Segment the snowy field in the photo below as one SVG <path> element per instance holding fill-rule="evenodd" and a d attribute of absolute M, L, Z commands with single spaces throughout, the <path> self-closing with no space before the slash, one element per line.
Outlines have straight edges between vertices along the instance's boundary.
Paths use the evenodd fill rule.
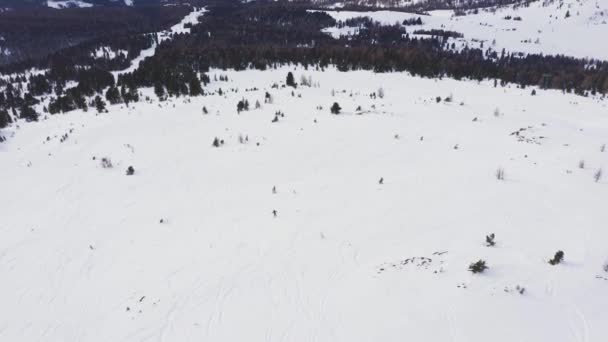
<path fill-rule="evenodd" d="M 464 38 L 454 39 L 450 37 L 450 43 L 454 43 L 460 49 L 466 46 L 472 48 L 492 49 L 500 54 L 503 48 L 508 52 L 534 53 L 549 55 L 564 55 L 582 58 L 591 58 L 608 60 L 608 44 L 603 43 L 608 33 L 608 0 L 565 0 L 561 1 L 534 1 L 527 7 L 509 6 L 491 9 L 480 9 L 478 14 L 471 14 L 464 16 L 454 16 L 454 12 L 450 10 L 431 11 L 428 16 L 409 13 L 389 11 L 365 12 L 339 11 L 326 11 L 337 20 L 344 20 L 355 17 L 367 16 L 387 25 L 400 24 L 406 19 L 421 17 L 424 25 L 407 26 L 408 33 L 412 33 L 416 30 L 442 29 L 462 33 Z M 324 30 L 335 37 L 353 32 L 353 28 L 334 28 Z"/>
<path fill-rule="evenodd" d="M 608 151 L 600 151 L 608 141 L 607 101 L 539 90 L 533 97 L 530 89 L 494 88 L 492 84 L 415 78 L 403 73 L 337 72 L 282 68 L 276 71 L 210 72 L 211 79 L 227 74 L 229 82 L 213 81 L 205 90 L 216 94 L 188 99 L 158 102 L 150 89 L 151 102 L 109 107 L 109 113 L 81 112 L 53 116 L 36 123 L 19 123 L 2 132 L 9 139 L 0 145 L 2 219 L 0 223 L 0 341 L 458 341 L 477 342 L 550 341 L 554 342 L 605 341 L 608 331 L 607 212 L 608 174 L 595 183 L 594 175 L 602 168 L 608 173 Z M 288 70 L 312 79 L 313 87 L 281 88 Z M 471 274 L 468 265 L 483 258 L 490 268 L 482 274 Z M 547 261 L 559 250 L 565 251 L 565 262 L 551 267 Z M 496 247 L 485 247 L 485 235 L 496 233 Z M 237 102 L 245 98 L 251 109 L 237 114 Z M 332 115 L 328 109 L 336 101 L 342 108 L 341 115 Z M 101 158 L 110 158 L 113 168 L 102 168 Z M 211 145 L 215 137 L 225 141 L 219 148 Z M 495 177 L 498 168 L 504 169 L 504 181 Z M 272 103 L 264 103 L 265 91 L 272 95 Z M 130 165 L 136 170 L 133 176 L 124 175 Z M 372 98 L 381 86 L 385 96 Z M 273 123 L 277 110 L 285 114 Z"/>

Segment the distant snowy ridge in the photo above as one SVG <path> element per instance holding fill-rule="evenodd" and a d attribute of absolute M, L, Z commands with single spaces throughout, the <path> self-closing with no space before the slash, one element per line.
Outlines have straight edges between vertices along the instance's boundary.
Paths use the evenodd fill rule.
<path fill-rule="evenodd" d="M 361 12 L 337 11 L 327 11 L 334 19 L 341 20 L 362 16 L 367 16 L 386 25 L 404 22 L 403 20 L 421 17 L 423 25 L 408 27 L 408 34 L 421 29 L 427 30 L 434 29 L 454 31 L 464 34 L 464 38 L 449 38 L 449 44 L 454 43 L 457 49 L 472 48 L 491 49 L 500 53 L 503 48 L 508 52 L 528 54 L 563 55 L 581 58 L 608 60 L 608 44 L 602 44 L 608 32 L 608 1 L 582 0 L 564 0 L 560 1 L 537 1 L 524 6 L 512 5 L 499 8 L 485 9 L 477 12 L 459 16 L 452 10 L 431 11 L 428 15 L 391 11 Z M 353 33 L 353 28 L 346 27 L 342 28 L 327 28 L 326 32 L 336 37 Z"/>

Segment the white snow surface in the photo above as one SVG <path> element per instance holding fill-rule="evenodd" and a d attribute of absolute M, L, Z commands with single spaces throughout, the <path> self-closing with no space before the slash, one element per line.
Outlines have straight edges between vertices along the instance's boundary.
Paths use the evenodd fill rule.
<path fill-rule="evenodd" d="M 51 116 L 36 123 L 17 123 L 2 133 L 9 139 L 0 145 L 2 219 L 0 223 L 0 341 L 462 341 L 475 342 L 550 341 L 555 342 L 604 341 L 608 333 L 608 273 L 602 269 L 607 261 L 608 179 L 593 182 L 593 173 L 608 166 L 608 151 L 600 152 L 600 145 L 608 143 L 607 101 L 540 90 L 532 97 L 529 89 L 495 88 L 489 83 L 414 78 L 404 73 L 338 72 L 285 68 L 266 71 L 211 71 L 210 76 L 228 75 L 230 82 L 212 82 L 205 90 L 209 93 L 221 87 L 225 94 L 109 107 L 109 113 L 80 112 Z M 310 77 L 321 86 L 271 89 L 272 83 L 282 83 L 288 70 Z M 469 263 L 484 258 L 490 269 L 476 276 L 467 271 Z M 244 98 L 263 107 L 236 114 L 236 102 Z M 553 267 L 546 262 L 560 249 L 565 252 L 565 263 Z M 497 246 L 485 247 L 484 237 L 495 232 Z M 340 103 L 342 115 L 329 114 L 332 102 Z M 114 168 L 101 168 L 100 158 L 111 158 Z M 226 141 L 219 149 L 210 146 L 214 136 Z M 505 168 L 505 181 L 494 178 L 498 167 Z M 265 90 L 273 96 L 273 104 L 263 104 Z M 277 123 L 270 122 L 278 110 L 286 113 Z M 371 98 L 381 85 L 386 97 Z M 124 174 L 130 164 L 136 169 L 133 177 Z M 434 101 L 452 95 L 452 102 Z M 514 290 L 519 286 L 526 289 L 523 295 Z M 249 138 L 240 145 L 238 135 Z"/>
<path fill-rule="evenodd" d="M 503 48 L 509 52 L 533 53 L 549 55 L 566 55 L 575 57 L 608 60 L 608 44 L 603 44 L 608 34 L 608 0 L 564 0 L 562 1 L 534 1 L 528 7 L 510 6 L 480 10 L 478 14 L 470 14 L 463 16 L 454 16 L 451 10 L 432 11 L 428 16 L 410 13 L 390 11 L 362 12 L 342 11 L 326 11 L 334 18 L 340 20 L 361 16 L 367 16 L 385 24 L 402 23 L 404 19 L 421 17 L 424 25 L 407 27 L 408 32 L 423 29 L 440 29 L 461 32 L 465 39 L 449 39 L 460 48 L 465 46 L 486 49 L 490 48 L 500 53 Z M 329 28 L 324 30 L 336 37 L 354 32 L 352 28 Z M 508 17 L 520 17 L 521 21 L 503 18 Z M 570 17 L 565 18 L 567 12 L 570 12 Z"/>

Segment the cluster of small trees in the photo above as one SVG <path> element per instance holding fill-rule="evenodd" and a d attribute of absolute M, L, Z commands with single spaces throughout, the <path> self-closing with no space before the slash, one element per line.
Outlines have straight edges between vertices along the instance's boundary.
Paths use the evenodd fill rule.
<path fill-rule="evenodd" d="M 470 264 L 468 270 L 473 273 L 483 273 L 488 267 L 485 260 L 481 259 L 477 261 Z M 558 250 L 553 257 L 547 262 L 551 265 L 557 265 L 563 262 L 565 253 L 561 250 Z M 494 247 L 496 244 L 496 240 L 495 242 L 496 237 L 494 233 L 485 236 L 486 247 Z"/>
<path fill-rule="evenodd" d="M 249 109 L 249 103 L 247 99 L 241 99 L 237 104 L 237 113 L 239 113 L 243 111 L 248 111 Z"/>

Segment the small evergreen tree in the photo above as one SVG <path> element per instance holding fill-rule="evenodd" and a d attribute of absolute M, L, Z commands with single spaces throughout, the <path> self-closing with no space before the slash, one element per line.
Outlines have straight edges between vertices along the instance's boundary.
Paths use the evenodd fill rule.
<path fill-rule="evenodd" d="M 469 271 L 475 274 L 476 273 L 482 273 L 488 268 L 485 261 L 481 259 L 476 262 L 470 264 L 469 267 Z"/>
<path fill-rule="evenodd" d="M 495 234 L 493 233 L 491 234 L 486 236 L 486 245 L 489 247 L 495 246 Z"/>
<path fill-rule="evenodd" d="M 94 100 L 94 104 L 96 109 L 98 113 L 106 112 L 106 104 L 103 100 L 99 95 L 97 95 Z"/>
<path fill-rule="evenodd" d="M 286 85 L 291 87 L 296 88 L 297 85 L 296 85 L 293 74 L 292 72 L 288 72 L 286 80 Z"/>
<path fill-rule="evenodd" d="M 334 102 L 330 110 L 332 114 L 340 114 L 341 108 L 337 102 Z"/>
<path fill-rule="evenodd" d="M 562 262 L 564 257 L 564 252 L 560 250 L 558 251 L 557 251 L 553 258 L 549 260 L 549 264 L 554 265 L 556 265 Z"/>

